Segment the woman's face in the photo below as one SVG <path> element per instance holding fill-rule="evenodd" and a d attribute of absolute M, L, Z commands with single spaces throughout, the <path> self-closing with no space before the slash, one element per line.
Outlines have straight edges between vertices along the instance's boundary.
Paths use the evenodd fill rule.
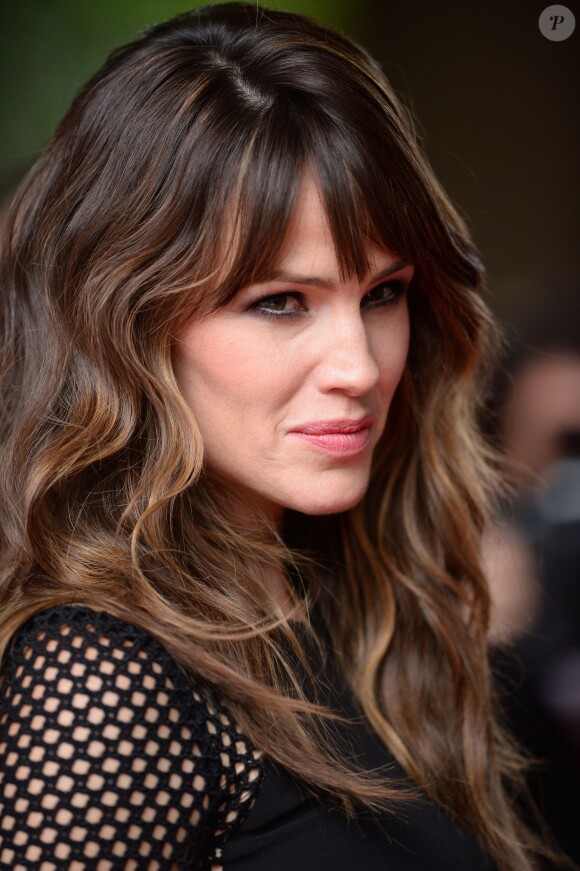
<path fill-rule="evenodd" d="M 361 500 L 368 486 L 373 451 L 387 423 L 388 409 L 404 368 L 409 342 L 409 317 L 405 292 L 412 277 L 413 267 L 397 260 L 389 251 L 368 244 L 371 268 L 362 281 L 353 276 L 341 282 L 331 234 L 315 182 L 307 176 L 303 183 L 274 274 L 265 282 L 245 287 L 229 304 L 203 319 L 191 322 L 175 337 L 174 366 L 178 384 L 197 421 L 204 441 L 207 466 L 245 498 L 249 508 L 262 507 L 278 525 L 286 507 L 307 514 L 328 514 L 349 509 Z"/>

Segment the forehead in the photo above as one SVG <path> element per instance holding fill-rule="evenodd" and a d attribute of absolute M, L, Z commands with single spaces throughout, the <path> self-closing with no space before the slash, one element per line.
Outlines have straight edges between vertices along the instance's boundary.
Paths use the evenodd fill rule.
<path fill-rule="evenodd" d="M 339 267 L 335 244 L 321 190 L 312 172 L 305 171 L 276 261 L 275 272 L 299 272 L 305 275 L 328 277 L 338 283 Z M 367 239 L 365 244 L 370 270 L 380 268 L 392 258 L 391 252 Z"/>
<path fill-rule="evenodd" d="M 311 264 L 313 268 L 319 260 L 329 260 L 329 253 L 335 248 L 328 218 L 320 189 L 312 175 L 308 172 L 302 180 L 277 258 L 277 265 L 284 269 L 297 260 L 303 263 L 303 268 Z"/>

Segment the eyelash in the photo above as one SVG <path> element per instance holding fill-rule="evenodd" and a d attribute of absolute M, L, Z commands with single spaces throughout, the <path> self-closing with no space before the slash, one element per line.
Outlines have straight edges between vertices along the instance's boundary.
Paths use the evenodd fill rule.
<path fill-rule="evenodd" d="M 250 310 L 259 316 L 277 319 L 298 317 L 303 313 L 297 308 L 287 312 L 273 312 L 259 306 L 264 303 L 283 298 L 291 298 L 301 301 L 303 298 L 303 294 L 297 291 L 269 294 L 257 300 L 250 306 Z M 393 281 L 380 284 L 371 290 L 367 295 L 383 288 L 388 288 L 392 295 L 387 299 L 377 301 L 368 307 L 373 309 L 376 308 L 385 308 L 393 306 L 403 297 L 407 290 L 407 286 L 405 282 L 399 281 Z"/>

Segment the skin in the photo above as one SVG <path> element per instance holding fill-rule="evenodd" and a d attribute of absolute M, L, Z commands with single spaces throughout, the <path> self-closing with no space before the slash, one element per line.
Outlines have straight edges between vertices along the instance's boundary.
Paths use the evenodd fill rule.
<path fill-rule="evenodd" d="M 394 274 L 377 282 L 377 273 L 398 263 L 389 251 L 368 244 L 372 268 L 361 282 L 355 275 L 341 282 L 333 241 L 317 186 L 310 176 L 305 176 L 276 269 L 294 275 L 326 278 L 330 287 L 278 280 L 247 286 L 228 305 L 204 318 L 187 324 L 175 338 L 174 367 L 178 385 L 196 417 L 204 441 L 207 465 L 243 498 L 249 512 L 258 507 L 280 526 L 286 508 L 313 515 L 341 512 L 359 503 L 368 487 L 373 451 L 387 422 L 389 407 L 405 366 L 409 341 L 409 318 L 405 290 L 411 280 L 414 267 L 400 262 Z M 376 415 L 368 444 L 361 453 L 348 457 L 322 453 L 289 433 L 298 425 L 341 418 L 358 419 L 369 413 Z M 295 316 L 266 317 L 259 310 L 296 312 Z"/>

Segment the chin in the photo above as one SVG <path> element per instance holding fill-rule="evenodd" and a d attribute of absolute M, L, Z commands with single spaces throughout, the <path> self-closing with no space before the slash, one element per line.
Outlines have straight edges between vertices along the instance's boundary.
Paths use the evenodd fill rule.
<path fill-rule="evenodd" d="M 332 497 L 326 494 L 313 494 L 311 499 L 296 500 L 296 504 L 286 506 L 303 514 L 316 516 L 341 513 L 355 507 L 363 498 L 366 492 L 368 484 L 355 490 L 348 493 L 344 492 L 339 495 Z"/>

